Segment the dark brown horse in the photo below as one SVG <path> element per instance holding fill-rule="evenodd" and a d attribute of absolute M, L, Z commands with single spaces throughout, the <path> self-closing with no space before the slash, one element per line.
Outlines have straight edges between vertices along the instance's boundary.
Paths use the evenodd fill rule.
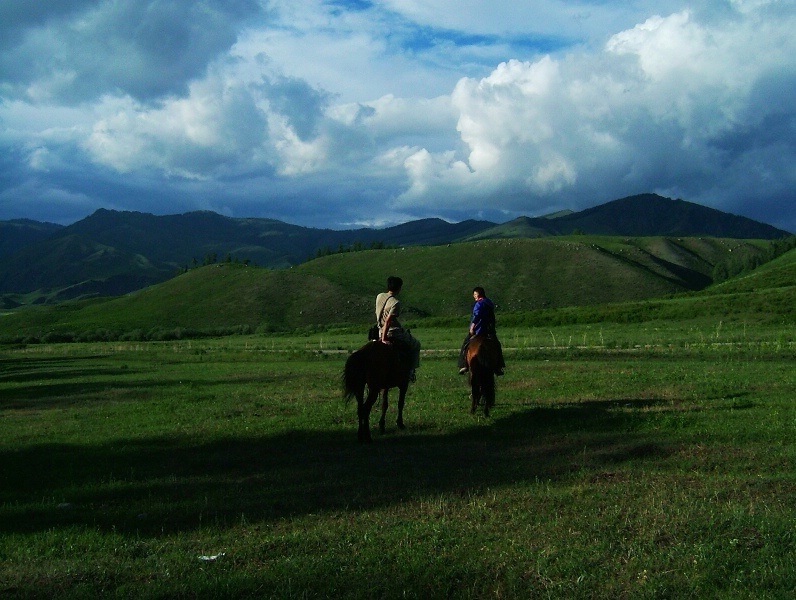
<path fill-rule="evenodd" d="M 403 410 L 410 377 L 410 370 L 406 362 L 401 360 L 401 354 L 398 347 L 393 344 L 385 344 L 379 341 L 371 341 L 348 357 L 344 368 L 343 377 L 344 393 L 347 398 L 355 397 L 357 401 L 358 424 L 358 441 L 363 442 L 372 442 L 369 423 L 370 413 L 381 391 L 383 396 L 381 417 L 379 422 L 380 432 L 385 432 L 385 417 L 388 406 L 388 389 L 397 387 L 399 392 L 397 426 L 401 429 L 405 428 L 403 421 Z M 366 398 L 365 393 L 366 386 L 368 391 Z"/>
<path fill-rule="evenodd" d="M 471 389 L 471 413 L 475 413 L 479 404 L 483 399 L 483 407 L 485 416 L 489 416 L 490 408 L 495 404 L 495 372 L 500 366 L 500 355 L 495 338 L 478 335 L 471 338 L 468 344 L 466 352 L 466 359 L 469 371 L 469 381 Z"/>

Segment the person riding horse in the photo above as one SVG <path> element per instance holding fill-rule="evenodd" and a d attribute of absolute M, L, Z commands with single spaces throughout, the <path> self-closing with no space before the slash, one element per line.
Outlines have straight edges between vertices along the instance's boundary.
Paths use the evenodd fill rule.
<path fill-rule="evenodd" d="M 458 364 L 460 374 L 465 374 L 468 370 L 466 355 L 469 343 L 474 336 L 481 335 L 493 339 L 496 345 L 498 359 L 498 363 L 495 367 L 495 374 L 500 375 L 504 374 L 505 363 L 503 357 L 502 348 L 496 332 L 495 304 L 486 296 L 484 287 L 476 286 L 473 290 L 473 297 L 475 301 L 473 308 L 471 321 L 468 333 L 463 343 L 460 353 Z"/>
<path fill-rule="evenodd" d="M 397 297 L 400 293 L 404 282 L 400 277 L 390 276 L 387 280 L 387 292 L 380 293 L 376 298 L 375 310 L 379 332 L 379 340 L 383 343 L 394 343 L 401 353 L 407 355 L 407 361 L 410 372 L 410 380 L 415 381 L 415 370 L 419 367 L 420 343 L 408 330 L 404 329 L 398 319 L 402 308 L 401 302 Z"/>

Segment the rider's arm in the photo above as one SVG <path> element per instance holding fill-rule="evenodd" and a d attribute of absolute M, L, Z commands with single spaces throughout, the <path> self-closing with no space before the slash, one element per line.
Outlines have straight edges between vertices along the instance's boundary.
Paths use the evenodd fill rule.
<path fill-rule="evenodd" d="M 393 319 L 393 314 L 389 314 L 385 320 L 383 328 L 381 332 L 381 341 L 387 344 L 387 334 L 389 330 L 391 323 Z"/>
<path fill-rule="evenodd" d="M 482 318 L 481 309 L 481 302 L 476 302 L 473 307 L 471 322 L 469 332 L 471 336 L 475 334 L 476 327 L 480 322 Z"/>

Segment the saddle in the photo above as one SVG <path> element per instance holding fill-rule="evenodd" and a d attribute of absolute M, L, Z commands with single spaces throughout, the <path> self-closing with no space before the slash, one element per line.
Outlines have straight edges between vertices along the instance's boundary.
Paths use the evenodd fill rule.
<path fill-rule="evenodd" d="M 390 341 L 392 347 L 398 359 L 401 370 L 409 370 L 413 362 L 412 350 L 409 344 L 404 340 L 392 338 Z"/>

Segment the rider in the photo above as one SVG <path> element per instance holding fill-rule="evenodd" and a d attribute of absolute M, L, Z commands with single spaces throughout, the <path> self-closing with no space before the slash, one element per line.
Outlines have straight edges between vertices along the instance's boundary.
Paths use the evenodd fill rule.
<path fill-rule="evenodd" d="M 410 380 L 415 381 L 415 371 L 419 366 L 420 342 L 411 335 L 410 331 L 403 328 L 398 319 L 400 315 L 402 306 L 400 301 L 397 297 L 401 291 L 403 283 L 401 277 L 391 276 L 387 278 L 387 292 L 380 293 L 376 298 L 375 311 L 380 334 L 378 339 L 383 343 L 397 342 L 408 349 L 411 357 Z"/>
<path fill-rule="evenodd" d="M 499 363 L 494 372 L 498 375 L 503 375 L 505 366 L 501 345 L 496 333 L 495 305 L 486 295 L 483 287 L 477 286 L 473 289 L 473 297 L 475 301 L 473 308 L 471 321 L 468 333 L 463 343 L 460 353 L 458 364 L 460 374 L 465 374 L 468 370 L 466 355 L 467 348 L 472 337 L 476 335 L 483 335 L 492 339 L 496 342 L 498 353 Z"/>

